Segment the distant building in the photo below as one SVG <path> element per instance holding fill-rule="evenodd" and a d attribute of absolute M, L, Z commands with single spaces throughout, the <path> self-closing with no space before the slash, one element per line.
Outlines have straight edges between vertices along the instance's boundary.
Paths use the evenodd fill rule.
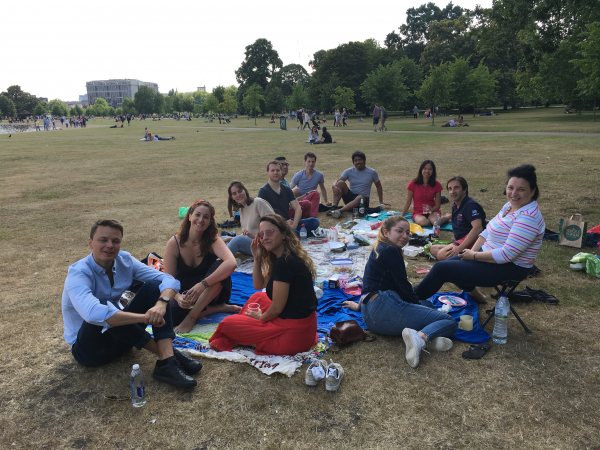
<path fill-rule="evenodd" d="M 65 101 L 67 102 L 62 102 L 70 109 L 76 107 L 74 106 L 78 106 L 81 108 L 87 108 L 87 104 L 86 102 L 78 101 Z M 80 98 L 84 96 L 79 96 Z"/>
<path fill-rule="evenodd" d="M 111 107 L 116 108 L 121 107 L 124 98 L 129 98 L 133 99 L 135 94 L 141 86 L 148 86 L 158 93 L 158 84 L 132 79 L 111 79 L 109 80 L 99 80 L 86 82 L 87 95 L 89 104 L 93 105 L 98 98 L 104 98 Z"/>
<path fill-rule="evenodd" d="M 36 97 L 38 100 L 48 102 L 48 98 L 42 97 Z"/>
<path fill-rule="evenodd" d="M 88 103 L 88 95 L 86 94 L 84 95 L 79 95 L 79 102 L 84 103 Z"/>
<path fill-rule="evenodd" d="M 204 86 L 200 87 L 198 87 L 197 90 L 198 91 L 206 92 L 206 87 Z"/>

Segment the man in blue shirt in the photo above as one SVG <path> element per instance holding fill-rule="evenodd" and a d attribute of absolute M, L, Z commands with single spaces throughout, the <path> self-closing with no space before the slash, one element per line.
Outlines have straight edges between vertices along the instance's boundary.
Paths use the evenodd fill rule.
<path fill-rule="evenodd" d="M 143 264 L 124 251 L 120 251 L 124 228 L 117 220 L 98 220 L 92 227 L 88 244 L 93 253 L 69 267 L 62 298 L 62 309 L 65 341 L 70 345 L 75 360 L 82 365 L 92 367 L 106 364 L 123 355 L 133 348 L 148 350 L 158 356 L 153 376 L 157 380 L 183 387 L 192 387 L 197 384 L 192 375 L 200 371 L 202 363 L 174 349 L 172 343 L 174 335 L 169 303 L 180 287 L 180 283 L 171 276 Z M 131 302 L 124 307 L 120 300 L 123 292 L 128 289 L 135 279 L 144 283 Z M 154 338 L 145 330 L 147 325 L 152 325 Z"/>
<path fill-rule="evenodd" d="M 461 251 L 465 249 L 471 249 L 486 225 L 486 217 L 485 212 L 482 207 L 478 203 L 468 196 L 468 183 L 462 176 L 456 176 L 447 181 L 447 187 L 449 194 L 453 201 L 452 210 L 452 217 L 451 221 L 456 241 L 448 245 L 434 245 L 430 247 L 431 255 L 435 257 L 438 261 L 443 261 L 457 255 Z"/>

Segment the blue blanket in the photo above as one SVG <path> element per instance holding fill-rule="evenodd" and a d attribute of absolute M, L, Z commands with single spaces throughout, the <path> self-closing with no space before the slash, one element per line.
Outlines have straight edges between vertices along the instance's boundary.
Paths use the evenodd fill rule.
<path fill-rule="evenodd" d="M 389 215 L 385 212 L 381 212 L 379 216 L 375 218 L 370 216 L 367 220 L 370 221 L 382 221 L 389 217 Z M 446 223 L 440 227 L 440 230 L 449 231 L 453 231 L 452 224 L 448 222 Z M 406 213 L 404 217 L 411 223 L 415 223 L 412 219 L 412 214 L 408 213 Z M 422 227 L 425 228 L 431 229 L 433 227 Z M 400 215 L 400 213 L 396 213 L 396 215 Z"/>
<path fill-rule="evenodd" d="M 367 329 L 360 313 L 341 307 L 341 303 L 346 300 L 359 301 L 359 296 L 348 295 L 339 289 L 324 289 L 324 296 L 319 300 L 317 309 L 319 338 L 324 339 L 325 335 L 336 322 L 352 319 L 356 320 L 361 327 Z M 473 315 L 474 329 L 468 332 L 459 329 L 452 338 L 458 340 L 474 343 L 479 343 L 488 341 L 490 337 L 480 326 L 477 304 L 465 293 L 461 294 L 453 293 L 439 293 L 429 299 L 438 309 L 444 305 L 436 299 L 441 295 L 455 295 L 467 300 L 468 304 L 459 308 L 453 308 L 449 313 L 459 322 L 461 314 Z M 236 272 L 232 275 L 233 287 L 229 304 L 243 306 L 251 295 L 258 291 L 253 288 L 252 275 Z M 196 324 L 210 324 L 219 323 L 230 314 L 221 313 L 211 315 L 197 321 Z"/>

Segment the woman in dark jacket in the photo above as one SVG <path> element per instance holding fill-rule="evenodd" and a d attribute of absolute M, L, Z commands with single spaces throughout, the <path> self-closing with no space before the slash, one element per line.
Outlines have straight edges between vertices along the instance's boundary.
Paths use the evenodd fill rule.
<path fill-rule="evenodd" d="M 397 215 L 389 218 L 384 221 L 379 231 L 376 242 L 366 265 L 360 302 L 344 301 L 343 306 L 362 313 L 363 318 L 369 330 L 379 334 L 396 336 L 402 335 L 406 345 L 406 360 L 412 368 L 418 367 L 421 350 L 431 344 L 432 348 L 439 351 L 449 350 L 452 346 L 452 341 L 447 338 L 456 332 L 457 326 L 455 319 L 445 313 L 435 310 L 430 301 L 419 301 L 408 281 L 401 249 L 408 243 L 410 236 L 410 224 L 401 216 Z"/>

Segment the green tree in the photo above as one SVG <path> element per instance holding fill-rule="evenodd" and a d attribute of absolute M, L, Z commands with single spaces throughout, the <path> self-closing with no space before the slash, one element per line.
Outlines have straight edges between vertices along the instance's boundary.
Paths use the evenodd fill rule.
<path fill-rule="evenodd" d="M 192 113 L 194 112 L 194 97 L 190 94 L 182 94 L 181 106 L 181 110 L 185 112 Z"/>
<path fill-rule="evenodd" d="M 219 103 L 222 103 L 224 99 L 224 95 L 226 91 L 224 86 L 220 85 L 219 85 L 214 88 L 213 88 L 212 92 L 216 97 L 218 99 Z"/>
<path fill-rule="evenodd" d="M 473 117 L 475 117 L 475 108 L 482 105 L 485 106 L 497 99 L 496 90 L 498 83 L 497 77 L 499 70 L 491 74 L 486 64 L 485 66 L 482 60 L 477 67 L 471 71 L 466 82 L 472 89 L 472 96 L 470 100 L 473 105 Z"/>
<path fill-rule="evenodd" d="M 42 116 L 47 113 L 47 111 L 42 103 L 41 102 L 37 104 L 34 109 L 33 112 L 35 116 Z M 0 104 L 0 108 L 2 108 L 1 103 Z M 0 98 L 2 97 L 1 95 Z"/>
<path fill-rule="evenodd" d="M 243 102 L 247 89 L 256 84 L 260 85 L 261 89 L 265 89 L 269 81 L 278 68 L 282 68 L 282 62 L 277 52 L 273 48 L 271 42 L 266 39 L 262 38 L 257 40 L 252 44 L 246 47 L 245 58 L 240 67 L 235 72 L 237 81 L 240 85 L 237 94 L 237 100 Z"/>
<path fill-rule="evenodd" d="M 327 53 L 327 51 L 325 50 L 319 50 L 313 54 L 313 59 L 309 61 L 309 64 L 313 69 L 314 70 L 318 69 L 320 63 Z"/>
<path fill-rule="evenodd" d="M 274 86 L 270 83 L 267 88 L 265 94 L 265 103 L 266 111 L 278 114 L 285 108 L 286 103 L 286 99 L 279 87 Z"/>
<path fill-rule="evenodd" d="M 61 100 L 57 99 L 55 99 L 50 101 L 48 105 L 50 113 L 54 116 L 60 116 L 67 115 L 68 113 L 68 109 Z"/>
<path fill-rule="evenodd" d="M 134 101 L 131 98 L 125 97 L 122 102 L 122 106 L 121 107 L 123 111 L 125 114 L 136 115 L 138 114 L 137 110 L 136 110 Z"/>
<path fill-rule="evenodd" d="M 165 100 L 165 96 L 160 93 L 157 91 L 155 91 L 154 99 L 153 112 L 157 114 L 163 114 L 165 111 L 165 106 L 166 102 Z"/>
<path fill-rule="evenodd" d="M 237 86 L 233 85 L 231 85 L 225 88 L 225 92 L 230 94 L 232 97 L 236 97 L 237 95 L 238 90 Z"/>
<path fill-rule="evenodd" d="M 587 25 L 587 30 L 583 34 L 585 39 L 577 45 L 579 49 L 577 54 L 580 58 L 572 61 L 575 67 L 580 70 L 583 76 L 578 81 L 578 87 L 580 92 L 587 97 L 594 99 L 594 123 L 596 118 L 596 101 L 600 96 L 600 22 L 595 22 Z"/>
<path fill-rule="evenodd" d="M 465 58 L 471 56 L 474 64 L 478 63 L 479 58 L 476 52 L 476 42 L 471 31 L 472 20 L 470 16 L 465 14 L 455 19 L 445 19 L 431 23 L 429 29 L 429 39 L 424 49 L 420 59 L 421 66 L 424 70 L 429 67 L 438 65 L 441 61 L 452 61 L 453 57 L 461 57 Z"/>
<path fill-rule="evenodd" d="M 76 105 L 66 114 L 69 115 L 74 115 L 76 116 L 83 115 L 84 111 L 77 105 Z"/>
<path fill-rule="evenodd" d="M 292 93 L 287 102 L 289 108 L 295 110 L 306 107 L 308 102 L 308 98 L 305 90 L 303 84 L 299 84 L 293 87 Z"/>
<path fill-rule="evenodd" d="M 335 101 L 334 107 L 341 110 L 345 108 L 349 111 L 354 111 L 356 107 L 354 100 L 355 92 L 351 89 L 338 86 L 335 90 L 331 97 Z"/>
<path fill-rule="evenodd" d="M 7 91 L 3 92 L 0 95 L 4 95 L 14 102 L 17 112 L 28 111 L 33 111 L 35 107 L 40 101 L 39 99 L 35 98 L 35 96 L 23 91 L 19 85 L 13 85 L 8 88 Z"/>
<path fill-rule="evenodd" d="M 124 114 L 123 111 L 122 107 L 119 107 L 115 109 L 115 114 L 118 115 L 122 115 Z"/>
<path fill-rule="evenodd" d="M 408 89 L 404 82 L 406 78 L 402 72 L 402 65 L 398 60 L 385 66 L 381 65 L 369 74 L 361 86 L 361 90 L 365 101 L 370 107 L 376 103 L 380 105 L 385 105 L 388 110 L 399 110 L 409 95 Z"/>
<path fill-rule="evenodd" d="M 238 103 L 235 97 L 235 94 L 232 94 L 228 92 L 227 91 L 224 95 L 224 99 L 222 103 L 219 104 L 219 107 L 224 113 L 229 114 L 233 113 L 237 110 L 238 106 Z"/>
<path fill-rule="evenodd" d="M 274 73 L 269 85 L 278 86 L 285 97 L 291 95 L 293 87 L 300 82 L 306 87 L 309 81 L 309 74 L 300 64 L 291 64 L 281 68 L 280 70 Z"/>
<path fill-rule="evenodd" d="M 257 114 L 261 112 L 260 103 L 265 100 L 262 94 L 262 90 L 261 86 L 256 83 L 247 89 L 246 93 L 243 99 L 243 105 L 245 109 L 249 111 L 253 111 L 256 125 L 256 118 Z"/>
<path fill-rule="evenodd" d="M 448 63 L 440 63 L 440 65 L 435 67 L 431 67 L 429 75 L 425 79 L 420 90 L 416 92 L 417 96 L 423 100 L 427 105 L 431 105 L 431 111 L 435 111 L 435 106 L 438 105 L 448 104 L 450 101 L 450 95 L 448 67 Z M 434 125 L 434 118 L 433 114 L 432 125 Z"/>
<path fill-rule="evenodd" d="M 17 114 L 17 110 L 13 101 L 5 95 L 4 94 L 0 94 L 0 109 L 2 112 L 4 116 L 15 118 Z"/>
<path fill-rule="evenodd" d="M 147 86 L 140 86 L 138 90 L 134 95 L 134 101 L 135 107 L 137 111 L 143 114 L 152 114 L 154 111 L 155 95 L 155 91 L 151 88 Z"/>
<path fill-rule="evenodd" d="M 206 113 L 217 112 L 217 111 L 219 107 L 219 102 L 216 96 L 212 93 L 207 95 L 205 100 L 202 106 L 203 106 L 203 111 Z"/>
<path fill-rule="evenodd" d="M 94 108 L 95 115 L 100 116 L 104 116 L 108 115 L 107 108 L 108 110 L 108 104 L 105 99 L 101 98 L 97 98 L 95 101 L 93 106 Z"/>
<path fill-rule="evenodd" d="M 171 112 L 174 113 L 178 113 L 182 111 L 182 107 L 181 103 L 182 99 L 180 95 L 176 93 L 176 95 L 170 97 L 171 99 Z"/>

